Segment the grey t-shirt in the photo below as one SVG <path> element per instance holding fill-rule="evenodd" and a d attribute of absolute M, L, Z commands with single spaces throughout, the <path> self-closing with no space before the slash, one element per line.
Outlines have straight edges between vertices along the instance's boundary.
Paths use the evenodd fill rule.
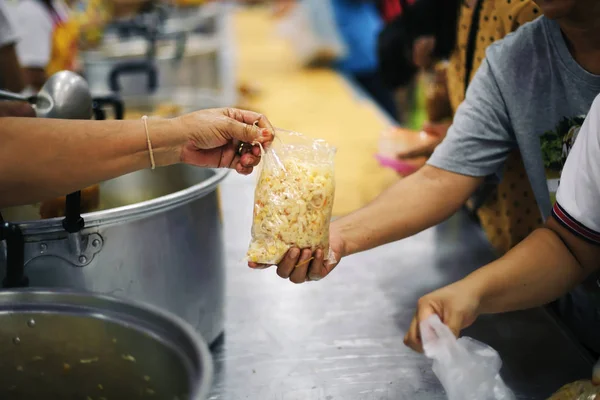
<path fill-rule="evenodd" d="M 542 216 L 546 219 L 550 214 L 560 173 L 580 127 L 594 99 L 600 92 L 600 77 L 586 71 L 572 58 L 557 22 L 542 16 L 487 48 L 486 58 L 468 88 L 465 101 L 457 108 L 453 124 L 446 138 L 438 147 L 428 162 L 432 166 L 469 176 L 486 177 L 492 181 L 501 179 L 502 168 L 511 150 L 518 146 Z M 584 344 L 600 353 L 600 302 L 590 293 L 579 287 L 562 301 L 561 315 Z"/>

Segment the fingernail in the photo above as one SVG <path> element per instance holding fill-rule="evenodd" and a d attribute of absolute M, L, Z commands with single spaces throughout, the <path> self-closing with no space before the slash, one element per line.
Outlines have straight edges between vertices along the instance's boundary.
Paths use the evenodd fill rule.
<path fill-rule="evenodd" d="M 321 277 L 316 275 L 310 275 L 309 278 L 311 281 L 317 281 L 321 280 Z"/>
<path fill-rule="evenodd" d="M 290 251 L 289 258 L 294 259 L 298 257 L 300 252 L 299 249 L 295 248 Z"/>
<path fill-rule="evenodd" d="M 262 129 L 262 136 L 265 137 L 269 137 L 270 135 L 270 133 L 268 129 L 267 128 L 263 128 L 265 129 Z"/>

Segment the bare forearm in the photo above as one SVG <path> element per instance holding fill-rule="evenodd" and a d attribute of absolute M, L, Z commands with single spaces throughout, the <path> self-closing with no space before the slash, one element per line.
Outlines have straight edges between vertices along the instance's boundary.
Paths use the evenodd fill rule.
<path fill-rule="evenodd" d="M 96 183 L 150 166 L 144 126 L 142 121 L 84 121 L 46 120 L 41 125 L 39 120 L 32 118 L 1 118 L 0 126 L 0 207 L 29 203 L 63 195 Z M 173 150 L 177 146 L 171 142 L 179 137 L 175 123 L 169 120 L 157 121 L 149 123 L 157 164 L 166 165 L 177 161 Z"/>
<path fill-rule="evenodd" d="M 401 180 L 387 190 L 369 205 L 333 223 L 334 229 L 338 230 L 344 241 L 346 254 L 352 254 L 408 237 L 443 221 L 455 213 L 466 201 L 481 182 L 483 178 L 474 178 L 456 174 L 429 166 L 425 166 L 414 174 Z"/>
<path fill-rule="evenodd" d="M 476 290 L 480 299 L 480 313 L 499 313 L 536 307 L 549 303 L 567 292 L 584 279 L 587 274 L 584 269 L 555 232 L 547 228 L 541 228 L 536 231 L 502 258 L 474 272 L 463 280 L 466 290 Z"/>

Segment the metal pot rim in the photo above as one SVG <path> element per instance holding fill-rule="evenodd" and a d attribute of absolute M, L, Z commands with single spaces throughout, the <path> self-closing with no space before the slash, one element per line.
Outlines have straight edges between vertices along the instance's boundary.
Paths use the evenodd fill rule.
<path fill-rule="evenodd" d="M 111 318 L 116 321 L 127 322 L 122 316 L 137 317 L 127 312 L 135 310 L 142 313 L 136 319 L 141 320 L 146 316 L 145 322 L 152 324 L 150 317 L 163 321 L 180 330 L 199 357 L 200 367 L 192 377 L 190 375 L 191 383 L 196 383 L 194 392 L 190 393 L 189 400 L 198 400 L 208 398 L 211 387 L 214 371 L 211 352 L 201 336 L 186 322 L 176 315 L 153 305 L 134 300 L 115 297 L 99 293 L 79 291 L 67 288 L 40 289 L 36 288 L 25 288 L 14 290 L 0 290 L 0 313 L 27 305 L 34 306 L 32 311 L 42 311 L 64 311 L 64 305 L 75 307 L 82 304 L 81 314 L 85 314 L 84 310 L 93 310 Z"/>
<path fill-rule="evenodd" d="M 85 229 L 106 225 L 125 222 L 141 218 L 161 212 L 167 211 L 201 197 L 215 190 L 220 182 L 223 181 L 230 171 L 223 169 L 211 169 L 215 173 L 211 177 L 199 183 L 182 190 L 149 200 L 128 205 L 89 213 L 82 214 L 85 224 Z M 50 218 L 52 219 L 27 221 L 17 221 L 24 234 L 31 235 L 46 233 L 65 232 L 62 223 L 63 218 Z"/>

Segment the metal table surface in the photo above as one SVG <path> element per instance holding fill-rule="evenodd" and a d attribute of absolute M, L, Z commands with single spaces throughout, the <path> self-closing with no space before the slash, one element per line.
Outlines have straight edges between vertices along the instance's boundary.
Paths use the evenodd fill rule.
<path fill-rule="evenodd" d="M 326 280 L 296 285 L 278 278 L 274 269 L 257 271 L 247 268 L 243 259 L 249 239 L 255 178 L 236 176 L 233 172 L 221 187 L 226 240 L 227 280 L 226 328 L 224 340 L 213 349 L 216 370 L 211 399 L 237 400 L 242 399 L 279 400 L 312 399 L 319 400 L 444 399 L 445 395 L 426 358 L 405 347 L 402 340 L 413 314 L 417 299 L 423 294 L 462 277 L 474 269 L 492 260 L 492 252 L 479 228 L 460 212 L 448 221 L 411 238 L 346 258 Z M 544 399 L 563 384 L 590 375 L 592 362 L 542 308 L 523 312 L 482 317 L 464 333 L 486 343 L 498 350 L 503 360 L 503 377 L 520 399 Z"/>

